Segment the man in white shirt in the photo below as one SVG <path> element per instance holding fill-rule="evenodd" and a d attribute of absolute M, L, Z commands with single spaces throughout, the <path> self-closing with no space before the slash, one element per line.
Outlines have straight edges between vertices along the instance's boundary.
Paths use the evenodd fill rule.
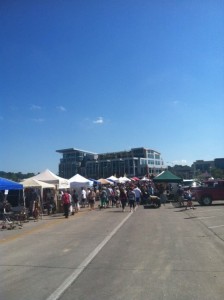
<path fill-rule="evenodd" d="M 85 190 L 83 186 L 81 189 L 81 206 L 84 207 L 85 207 L 87 198 L 86 190 Z"/>
<path fill-rule="evenodd" d="M 135 194 L 136 199 L 136 203 L 138 207 L 139 206 L 141 198 L 141 195 L 142 193 L 138 186 L 136 186 L 133 190 Z"/>

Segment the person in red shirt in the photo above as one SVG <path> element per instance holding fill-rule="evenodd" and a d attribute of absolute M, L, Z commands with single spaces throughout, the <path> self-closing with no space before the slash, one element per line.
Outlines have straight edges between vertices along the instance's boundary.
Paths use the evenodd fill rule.
<path fill-rule="evenodd" d="M 70 206 L 71 205 L 69 193 L 66 191 L 65 191 L 62 196 L 62 206 L 63 204 L 65 218 L 68 218 L 69 214 Z"/>

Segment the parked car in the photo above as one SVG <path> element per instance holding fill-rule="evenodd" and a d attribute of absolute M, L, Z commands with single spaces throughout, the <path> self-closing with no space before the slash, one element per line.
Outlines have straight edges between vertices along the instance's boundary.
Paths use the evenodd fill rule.
<path fill-rule="evenodd" d="M 204 205 L 211 205 L 213 201 L 222 200 L 224 200 L 224 180 L 217 180 L 219 181 L 214 180 L 211 180 L 204 182 L 201 186 L 197 187 L 192 187 L 192 191 L 193 197 L 196 202 L 197 200 L 199 204 Z"/>
<path fill-rule="evenodd" d="M 188 188 L 201 186 L 201 183 L 199 181 L 192 179 L 183 179 L 182 183 L 181 183 L 183 188 L 185 189 Z"/>

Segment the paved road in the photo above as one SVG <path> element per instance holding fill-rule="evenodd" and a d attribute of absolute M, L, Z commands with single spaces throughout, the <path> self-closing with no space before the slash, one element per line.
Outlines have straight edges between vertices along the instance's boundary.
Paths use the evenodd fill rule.
<path fill-rule="evenodd" d="M 120 209 L 112 208 L 100 211 L 90 211 L 86 210 L 68 219 L 64 219 L 61 215 L 53 217 L 46 217 L 37 223 L 31 222 L 25 225 L 23 230 L 0 232 L 0 246 L 1 252 L 0 267 L 0 299 L 12 300 L 23 299 L 41 300 L 96 299 L 166 299 L 170 300 L 181 299 L 222 300 L 224 292 L 224 205 L 213 205 L 209 207 L 198 206 L 196 210 L 184 210 L 180 208 L 174 208 L 170 203 L 159 209 L 146 209 L 139 207 L 135 213 L 122 213 Z"/>

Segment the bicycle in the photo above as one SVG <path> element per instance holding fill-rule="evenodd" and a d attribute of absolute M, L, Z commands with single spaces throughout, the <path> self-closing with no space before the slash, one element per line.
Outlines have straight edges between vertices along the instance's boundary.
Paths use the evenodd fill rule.
<path fill-rule="evenodd" d="M 2 213 L 1 219 L 2 218 L 0 225 L 0 229 L 2 230 L 7 229 L 7 230 L 11 230 L 16 228 L 16 223 L 15 225 L 14 219 L 13 221 L 7 213 Z"/>

